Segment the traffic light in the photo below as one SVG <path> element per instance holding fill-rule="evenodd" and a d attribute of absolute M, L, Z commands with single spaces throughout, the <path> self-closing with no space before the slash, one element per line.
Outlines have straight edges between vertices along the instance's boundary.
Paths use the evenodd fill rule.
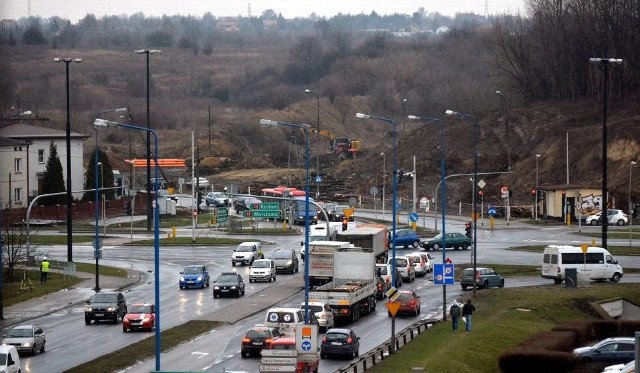
<path fill-rule="evenodd" d="M 398 171 L 398 184 L 402 183 L 404 176 L 404 170 L 402 169 Z"/>
<path fill-rule="evenodd" d="M 536 200 L 536 198 L 537 192 L 536 194 L 536 189 L 531 189 L 531 196 L 534 201 Z"/>
<path fill-rule="evenodd" d="M 202 194 L 199 190 L 197 193 L 197 210 L 199 214 L 201 211 L 202 198 Z"/>
<path fill-rule="evenodd" d="M 126 201 L 124 205 L 125 211 L 125 213 L 129 216 L 133 215 L 132 214 L 132 201 Z"/>
<path fill-rule="evenodd" d="M 471 238 L 471 223 L 469 222 L 468 221 L 465 225 L 465 233 L 467 237 Z"/>
<path fill-rule="evenodd" d="M 483 197 L 483 190 L 479 190 L 478 193 L 478 197 L 482 199 Z"/>

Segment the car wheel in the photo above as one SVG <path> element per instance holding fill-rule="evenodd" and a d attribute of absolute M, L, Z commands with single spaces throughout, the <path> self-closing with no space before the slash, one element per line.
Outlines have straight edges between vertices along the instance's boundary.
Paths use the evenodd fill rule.
<path fill-rule="evenodd" d="M 249 353 L 245 351 L 241 351 L 241 357 L 243 358 L 247 358 L 249 354 Z"/>
<path fill-rule="evenodd" d="M 210 205 L 210 204 L 207 200 L 206 205 L 208 208 Z"/>
<path fill-rule="evenodd" d="M 489 288 L 489 282 L 487 281 L 485 281 L 483 285 L 484 288 L 487 289 Z"/>
<path fill-rule="evenodd" d="M 593 219 L 595 220 L 591 220 L 590 224 L 593 226 L 596 226 L 598 222 L 596 221 L 598 220 Z"/>
<path fill-rule="evenodd" d="M 118 315 L 116 314 L 113 319 L 112 322 L 115 324 L 119 323 L 118 322 Z"/>
<path fill-rule="evenodd" d="M 33 357 L 36 353 L 36 351 L 35 344 L 34 344 L 31 349 L 30 353 Z"/>
<path fill-rule="evenodd" d="M 467 285 L 461 285 L 462 289 L 465 290 L 467 289 Z"/>
<path fill-rule="evenodd" d="M 619 282 L 619 281 L 621 277 L 622 276 L 618 273 L 616 273 L 612 276 L 611 281 L 615 283 Z"/>
<path fill-rule="evenodd" d="M 420 308 L 416 308 L 415 313 L 414 311 L 414 316 L 415 316 L 417 317 L 420 313 Z"/>
<path fill-rule="evenodd" d="M 440 247 L 439 244 L 435 243 L 437 244 L 433 244 L 432 247 L 433 250 L 439 250 Z"/>
<path fill-rule="evenodd" d="M 295 268 L 295 273 L 298 273 L 299 269 L 299 265 L 300 264 L 296 263 Z"/>
<path fill-rule="evenodd" d="M 500 282 L 499 287 L 502 288 L 504 287 L 504 279 L 501 279 Z"/>
<path fill-rule="evenodd" d="M 45 353 L 45 349 L 46 341 L 43 341 L 43 342 L 40 349 L 40 353 Z"/>
<path fill-rule="evenodd" d="M 359 349 L 360 348 L 356 349 L 355 354 L 357 358 L 359 355 Z"/>
<path fill-rule="evenodd" d="M 218 298 L 220 296 L 214 292 L 213 295 L 214 298 Z"/>
<path fill-rule="evenodd" d="M 249 281 L 251 283 L 255 282 L 254 281 L 254 280 L 250 278 Z M 271 279 L 268 281 L 271 282 Z"/>
<path fill-rule="evenodd" d="M 126 333 L 127 331 L 127 327 L 126 329 L 123 325 L 123 333 Z"/>
<path fill-rule="evenodd" d="M 625 224 L 625 222 L 621 219 L 617 221 L 617 225 L 620 226 L 626 225 Z"/>
<path fill-rule="evenodd" d="M 210 286 L 210 282 L 208 278 L 206 282 L 206 287 L 208 288 Z"/>
<path fill-rule="evenodd" d="M 87 325 L 91 324 L 91 319 L 85 317 L 85 324 Z"/>
<path fill-rule="evenodd" d="M 276 283 L 277 278 L 275 275 L 273 278 L 274 283 L 275 281 Z"/>
<path fill-rule="evenodd" d="M 464 250 L 468 250 L 470 249 L 470 245 L 463 245 L 462 248 Z"/>
<path fill-rule="evenodd" d="M 236 266 L 236 263 L 232 261 L 232 266 Z"/>
<path fill-rule="evenodd" d="M 412 243 L 412 247 L 414 248 L 418 248 L 420 245 L 419 246 L 419 241 L 415 241 Z"/>
<path fill-rule="evenodd" d="M 321 352 L 320 357 L 321 359 L 325 359 L 326 358 L 326 354 L 322 353 Z"/>

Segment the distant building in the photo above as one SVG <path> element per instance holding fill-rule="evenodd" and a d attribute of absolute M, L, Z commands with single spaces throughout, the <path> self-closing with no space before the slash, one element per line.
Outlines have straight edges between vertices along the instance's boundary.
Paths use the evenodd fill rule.
<path fill-rule="evenodd" d="M 15 140 L 0 136 L 0 208 L 4 209 L 21 208 L 26 207 L 28 202 L 27 198 L 28 184 L 28 169 L 27 165 L 29 142 L 27 141 Z"/>
<path fill-rule="evenodd" d="M 450 28 L 446 26 L 442 26 L 436 29 L 436 34 L 444 34 L 449 32 L 450 30 Z"/>

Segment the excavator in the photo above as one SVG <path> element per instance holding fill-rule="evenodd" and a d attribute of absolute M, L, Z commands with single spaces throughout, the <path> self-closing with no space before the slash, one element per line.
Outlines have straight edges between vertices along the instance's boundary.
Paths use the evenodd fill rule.
<path fill-rule="evenodd" d="M 355 158 L 360 146 L 360 140 L 354 140 L 344 137 L 338 137 L 334 134 L 327 130 L 320 130 L 312 129 L 312 133 L 314 133 L 324 137 L 329 140 L 330 150 L 341 158 Z"/>

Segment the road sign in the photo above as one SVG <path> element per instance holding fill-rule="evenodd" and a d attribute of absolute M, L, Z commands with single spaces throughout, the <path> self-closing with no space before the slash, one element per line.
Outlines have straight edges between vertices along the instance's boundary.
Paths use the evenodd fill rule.
<path fill-rule="evenodd" d="M 507 194 L 508 194 L 509 190 L 507 186 L 502 186 L 500 190 L 502 195 Z"/>
<path fill-rule="evenodd" d="M 278 211 L 280 210 L 280 206 L 279 202 L 262 202 L 262 203 L 257 205 L 259 206 L 258 209 L 261 210 L 274 210 Z M 253 209 L 253 204 L 252 207 Z"/>
<path fill-rule="evenodd" d="M 274 211 L 254 210 L 244 210 L 243 212 L 243 216 L 245 217 L 262 218 L 279 218 L 280 216 L 280 212 L 278 211 Z"/>
<path fill-rule="evenodd" d="M 433 277 L 434 285 L 452 285 L 455 281 L 454 276 L 455 270 L 453 264 L 435 264 L 434 267 Z"/>
<path fill-rule="evenodd" d="M 262 364 L 273 365 L 285 365 L 290 364 L 294 365 L 297 363 L 297 359 L 294 357 L 262 357 L 261 362 Z"/>
<path fill-rule="evenodd" d="M 585 254 L 586 254 L 588 250 L 588 245 L 586 244 L 581 244 L 581 249 L 584 255 Z"/>
<path fill-rule="evenodd" d="M 394 301 L 398 298 L 400 294 L 397 289 L 393 286 L 389 288 L 386 293 L 387 297 L 392 301 Z"/>
<path fill-rule="evenodd" d="M 297 355 L 297 351 L 295 350 L 283 350 L 267 349 L 263 349 L 261 352 L 261 356 L 266 357 L 296 357 Z"/>
<path fill-rule="evenodd" d="M 357 203 L 357 199 L 354 197 L 350 197 L 349 200 L 349 206 L 351 207 L 355 207 Z"/>
<path fill-rule="evenodd" d="M 409 218 L 411 222 L 417 222 L 419 217 L 417 213 L 415 212 L 414 212 L 410 214 Z"/>
<path fill-rule="evenodd" d="M 492 216 L 493 217 L 497 212 L 495 208 L 493 207 L 489 207 L 487 211 L 488 215 Z"/>
<path fill-rule="evenodd" d="M 485 180 L 480 180 L 477 184 L 481 190 L 482 189 L 486 186 L 486 183 L 483 181 Z"/>
<path fill-rule="evenodd" d="M 315 182 L 318 183 L 322 182 L 322 177 L 319 175 L 317 175 L 315 179 Z"/>
<path fill-rule="evenodd" d="M 375 198 L 377 196 L 378 192 L 378 188 L 376 186 L 372 186 L 369 190 L 370 194 Z"/>
<path fill-rule="evenodd" d="M 296 365 L 260 365 L 259 371 L 262 372 L 295 372 L 296 370 Z"/>
<path fill-rule="evenodd" d="M 317 353 L 315 353 L 311 352 L 313 353 L 309 353 L 299 354 L 297 357 L 297 361 L 300 362 L 314 362 L 318 360 L 318 358 Z"/>
<path fill-rule="evenodd" d="M 386 303 L 386 306 L 388 310 L 392 317 L 395 317 L 400 308 L 400 303 L 396 302 L 391 302 L 391 301 Z"/>
<path fill-rule="evenodd" d="M 296 340 L 296 349 L 298 353 L 298 357 L 304 354 L 308 354 L 312 352 L 315 356 L 318 346 L 317 347 L 318 331 L 318 326 L 313 324 L 311 325 L 304 325 L 296 327 L 296 332 L 295 336 Z"/>
<path fill-rule="evenodd" d="M 94 259 L 102 259 L 102 249 L 97 249 L 99 250 L 94 250 Z"/>
<path fill-rule="evenodd" d="M 102 248 L 102 242 L 100 238 L 101 237 L 97 237 L 97 239 L 93 239 L 92 242 L 92 246 L 94 249 L 98 249 L 98 250 Z"/>

